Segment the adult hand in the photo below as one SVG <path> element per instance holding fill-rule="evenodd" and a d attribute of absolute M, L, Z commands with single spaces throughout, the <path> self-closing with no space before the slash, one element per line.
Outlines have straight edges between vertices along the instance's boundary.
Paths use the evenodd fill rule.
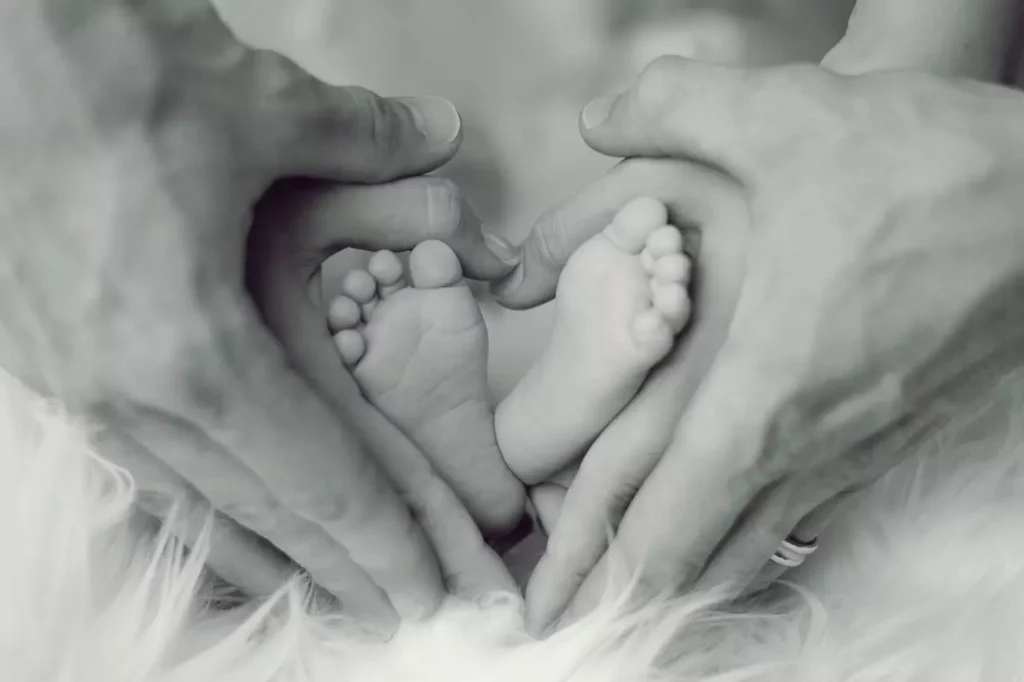
<path fill-rule="evenodd" d="M 305 569 L 348 610 L 390 626 L 399 608 L 425 612 L 440 603 L 446 578 L 456 588 L 510 587 L 512 583 L 456 499 L 410 443 L 363 400 L 336 358 L 312 285 L 322 260 L 344 245 L 402 249 L 429 238 L 443 238 L 459 252 L 470 276 L 494 279 L 510 269 L 487 249 L 477 222 L 449 183 L 417 176 L 447 162 L 460 144 L 460 119 L 451 104 L 439 99 L 382 99 L 362 89 L 327 87 L 278 55 L 246 49 L 225 27 L 207 0 L 100 0 L 83 4 L 57 0 L 5 10 L 0 33 L 3 157 L 0 161 L 0 302 L 3 306 L 0 364 L 38 390 L 54 395 L 100 421 L 103 452 L 130 468 L 140 489 L 139 503 L 161 516 L 172 499 L 184 499 L 187 508 L 174 518 L 178 532 L 194 541 L 211 506 L 218 511 L 211 561 L 216 571 L 254 593 L 271 592 L 290 572 L 290 563 L 255 536 L 265 538 Z M 253 210 L 277 177 L 325 178 L 332 183 L 279 185 Z"/>
<path fill-rule="evenodd" d="M 713 291 L 697 291 L 697 307 L 725 336 L 716 353 L 711 338 L 685 378 L 703 377 L 665 453 L 650 447 L 628 461 L 600 443 L 620 425 L 614 424 L 584 459 L 527 595 L 532 626 L 541 628 L 574 599 L 570 613 L 588 606 L 602 586 L 605 523 L 621 520 L 611 552 L 639 571 L 642 586 L 654 591 L 727 583 L 738 589 L 753 579 L 785 536 L 806 516 L 888 471 L 916 443 L 942 425 L 947 410 L 982 393 L 1024 356 L 1024 230 L 1019 223 L 1024 202 L 1017 188 L 1024 179 L 1024 136 L 1017 122 L 1024 111 L 1024 96 L 1006 89 L 903 72 L 845 78 L 812 66 L 753 70 L 709 66 L 668 58 L 654 62 L 626 95 L 592 103 L 583 114 L 582 132 L 589 145 L 608 155 L 687 158 L 724 171 L 745 194 L 750 226 L 733 246 L 744 260 L 739 271 L 721 248 L 702 249 L 698 264 L 704 277 L 720 269 L 739 275 Z M 544 253 L 549 264 L 558 261 L 551 234 L 533 237 L 524 250 L 522 291 L 529 291 L 531 253 Z M 704 248 L 717 232 L 703 230 Z"/>

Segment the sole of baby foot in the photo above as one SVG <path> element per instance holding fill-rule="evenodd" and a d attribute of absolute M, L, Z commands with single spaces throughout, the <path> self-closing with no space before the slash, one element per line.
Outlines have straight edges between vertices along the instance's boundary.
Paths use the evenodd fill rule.
<path fill-rule="evenodd" d="M 669 353 L 690 316 L 689 284 L 691 263 L 683 251 L 683 233 L 669 224 L 666 207 L 653 199 L 637 199 L 623 207 L 604 231 L 584 243 L 569 259 L 560 277 L 556 298 L 556 321 L 550 343 L 536 363 L 496 410 L 496 428 L 499 446 L 511 470 L 527 485 L 539 483 L 571 463 L 634 396 L 651 369 Z"/>
<path fill-rule="evenodd" d="M 381 251 L 372 257 L 366 270 L 353 271 L 343 280 L 343 294 L 331 302 L 327 317 L 340 357 L 351 370 L 364 395 L 425 452 L 437 472 L 455 491 L 485 533 L 493 536 L 514 529 L 525 511 L 525 489 L 506 466 L 496 443 L 493 414 L 487 394 L 487 332 L 480 310 L 464 279 L 456 254 L 442 242 L 430 241 L 419 245 L 410 253 L 408 274 L 396 254 Z"/>

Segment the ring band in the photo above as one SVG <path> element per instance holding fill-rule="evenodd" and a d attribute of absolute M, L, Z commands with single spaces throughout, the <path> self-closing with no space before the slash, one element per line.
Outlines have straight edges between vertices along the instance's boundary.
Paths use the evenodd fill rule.
<path fill-rule="evenodd" d="M 786 568 L 792 568 L 801 565 L 807 557 L 814 553 L 818 547 L 817 538 L 807 541 L 801 541 L 790 534 L 782 543 L 772 556 L 771 561 Z"/>

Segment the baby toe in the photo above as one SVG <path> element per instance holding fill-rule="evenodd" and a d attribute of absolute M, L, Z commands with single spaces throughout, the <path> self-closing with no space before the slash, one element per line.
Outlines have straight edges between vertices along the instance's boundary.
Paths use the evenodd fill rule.
<path fill-rule="evenodd" d="M 448 245 L 440 241 L 430 240 L 417 245 L 410 254 L 410 273 L 414 286 L 419 289 L 432 289 L 452 286 L 460 282 L 463 276 L 461 265 L 456 255 Z"/>
<path fill-rule="evenodd" d="M 347 274 L 342 283 L 342 289 L 346 295 L 359 304 L 361 308 L 363 321 L 368 322 L 378 302 L 377 291 L 377 282 L 371 274 L 364 270 L 355 270 Z"/>
<path fill-rule="evenodd" d="M 390 251 L 379 251 L 372 256 L 368 264 L 368 270 L 372 277 L 376 280 L 378 293 L 382 297 L 387 297 L 405 286 L 404 269 L 401 261 L 397 255 Z"/>
<path fill-rule="evenodd" d="M 346 275 L 342 284 L 342 290 L 349 297 L 360 304 L 365 304 L 371 301 L 376 295 L 376 281 L 370 273 L 364 270 L 353 270 Z"/>
<path fill-rule="evenodd" d="M 652 299 L 654 308 L 670 327 L 674 334 L 678 334 L 688 321 L 691 304 L 689 296 L 685 288 L 677 284 L 665 284 L 654 288 Z"/>
<path fill-rule="evenodd" d="M 674 253 L 669 255 L 654 259 L 651 274 L 658 282 L 684 284 L 689 282 L 691 273 L 691 261 L 684 253 Z"/>
<path fill-rule="evenodd" d="M 668 256 L 681 253 L 683 249 L 683 238 L 681 233 L 676 227 L 669 225 L 665 225 L 651 232 L 646 241 L 646 249 L 657 259 Z"/>
<path fill-rule="evenodd" d="M 334 343 L 343 362 L 348 366 L 352 366 L 358 363 L 362 358 L 366 351 L 366 341 L 362 333 L 352 329 L 349 329 L 341 331 L 334 336 Z"/>
<path fill-rule="evenodd" d="M 640 313 L 633 322 L 633 336 L 637 344 L 653 356 L 663 356 L 672 346 L 674 334 L 672 329 L 668 323 L 656 309 L 649 309 Z"/>
<path fill-rule="evenodd" d="M 355 301 L 347 296 L 338 296 L 330 302 L 327 315 L 329 329 L 332 334 L 336 334 L 340 331 L 356 327 L 361 322 L 361 310 L 359 304 Z"/>

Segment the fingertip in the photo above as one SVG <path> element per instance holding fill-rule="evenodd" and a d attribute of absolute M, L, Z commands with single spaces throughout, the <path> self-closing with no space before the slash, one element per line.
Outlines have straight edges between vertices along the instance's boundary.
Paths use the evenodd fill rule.
<path fill-rule="evenodd" d="M 629 155 L 625 150 L 616 132 L 621 126 L 625 118 L 621 112 L 624 96 L 620 95 L 598 97 L 588 103 L 580 113 L 578 124 L 580 134 L 583 140 L 591 149 L 607 156 L 624 157 Z"/>
<path fill-rule="evenodd" d="M 546 303 L 554 297 L 559 277 L 565 259 L 556 259 L 541 244 L 545 240 L 539 235 L 548 228 L 537 226 L 530 236 L 520 247 L 520 262 L 513 271 L 492 285 L 492 293 L 499 304 L 513 310 L 524 310 Z"/>
<path fill-rule="evenodd" d="M 460 187 L 451 180 L 428 176 L 418 179 L 424 188 L 423 210 L 425 230 L 421 230 L 422 236 L 443 241 L 455 251 L 466 277 L 476 280 L 493 281 L 506 276 L 516 267 L 520 260 L 518 250 L 500 236 L 484 230 L 484 225 L 472 207 L 464 198 Z"/>
<path fill-rule="evenodd" d="M 525 623 L 528 634 L 539 639 L 545 636 L 550 626 L 556 619 L 560 611 L 557 600 L 551 599 L 551 556 L 545 552 L 536 566 L 525 591 L 526 616 Z"/>
<path fill-rule="evenodd" d="M 602 125 L 609 117 L 619 97 L 616 94 L 611 96 L 600 96 L 593 99 L 585 106 L 580 115 L 580 119 L 579 123 L 581 132 L 595 129 Z"/>
<path fill-rule="evenodd" d="M 502 238 L 496 235 L 480 232 L 478 225 L 465 228 L 469 236 L 454 240 L 452 245 L 460 257 L 467 277 L 476 281 L 494 282 L 501 281 L 514 273 L 520 262 L 519 251 Z"/>
<path fill-rule="evenodd" d="M 490 253 L 502 263 L 507 269 L 512 269 L 518 266 L 522 258 L 520 251 L 504 238 L 499 235 L 492 233 L 483 233 L 483 239 Z"/>
<path fill-rule="evenodd" d="M 461 116 L 454 104 L 448 99 L 437 96 L 418 96 L 414 97 L 394 97 L 389 100 L 408 109 L 412 123 L 428 142 L 441 148 L 448 147 L 453 155 L 461 140 L 462 134 L 462 121 Z"/>

